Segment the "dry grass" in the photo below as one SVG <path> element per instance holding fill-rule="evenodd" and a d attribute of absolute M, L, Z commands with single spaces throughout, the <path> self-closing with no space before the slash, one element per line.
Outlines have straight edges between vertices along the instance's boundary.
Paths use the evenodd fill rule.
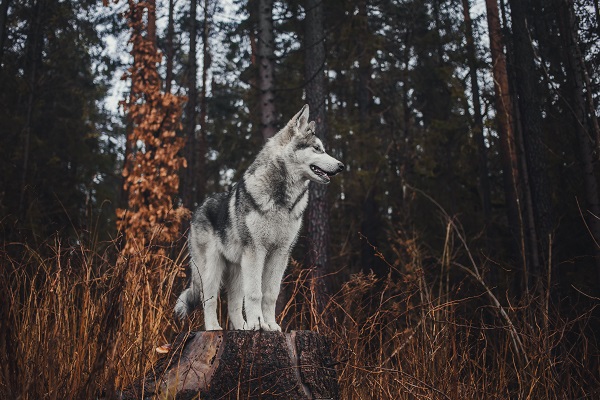
<path fill-rule="evenodd" d="M 156 259 L 142 253 L 128 260 L 116 258 L 115 243 L 108 244 L 102 252 L 82 245 L 66 247 L 57 240 L 36 251 L 23 245 L 15 244 L 6 245 L 1 256 L 3 267 L 0 273 L 0 281 L 4 289 L 0 340 L 2 363 L 0 399 L 77 399 L 94 398 L 106 390 L 110 391 L 127 385 L 146 371 L 156 359 L 154 349 L 157 343 L 164 343 L 173 329 L 171 315 L 174 283 L 181 270 L 183 257 Z M 17 253 L 18 259 L 8 255 Z"/>
<path fill-rule="evenodd" d="M 390 274 L 382 279 L 363 274 L 355 275 L 340 287 L 321 313 L 317 312 L 311 290 L 311 273 L 294 262 L 285 281 L 286 302 L 280 316 L 284 329 L 310 329 L 322 332 L 332 338 L 343 399 L 580 399 L 600 397 L 600 375 L 597 340 L 590 332 L 591 312 L 564 317 L 544 300 L 532 297 L 514 305 L 488 287 L 459 229 L 449 220 L 446 232 L 446 242 L 437 259 L 423 253 L 417 240 L 400 236 L 394 239 L 395 253 L 388 262 Z M 172 319 L 172 309 L 185 260 L 183 252 L 171 257 L 153 258 L 143 251 L 129 260 L 117 258 L 116 244 L 66 246 L 59 241 L 52 241 L 39 250 L 19 244 L 5 244 L 0 255 L 1 310 L 0 343 L 0 399 L 83 399 L 109 395 L 125 387 L 149 370 L 156 358 L 155 347 L 170 340 L 177 329 Z M 191 322 L 192 329 L 200 328 L 201 320 Z"/>

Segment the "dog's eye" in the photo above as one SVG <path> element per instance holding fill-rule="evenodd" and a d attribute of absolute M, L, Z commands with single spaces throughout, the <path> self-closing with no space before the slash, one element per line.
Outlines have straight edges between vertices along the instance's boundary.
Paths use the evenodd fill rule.
<path fill-rule="evenodd" d="M 316 146 L 312 146 L 314 147 L 312 148 L 318 152 L 319 152 L 321 151 L 318 145 L 314 145 Z"/>

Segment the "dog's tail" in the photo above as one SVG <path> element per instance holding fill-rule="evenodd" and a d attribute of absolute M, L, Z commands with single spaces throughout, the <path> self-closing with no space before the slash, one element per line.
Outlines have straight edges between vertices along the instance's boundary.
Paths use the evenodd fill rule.
<path fill-rule="evenodd" d="M 200 301 L 201 294 L 199 290 L 195 290 L 194 284 L 192 282 L 189 287 L 182 292 L 177 301 L 174 310 L 175 315 L 181 320 L 187 316 L 196 308 Z"/>

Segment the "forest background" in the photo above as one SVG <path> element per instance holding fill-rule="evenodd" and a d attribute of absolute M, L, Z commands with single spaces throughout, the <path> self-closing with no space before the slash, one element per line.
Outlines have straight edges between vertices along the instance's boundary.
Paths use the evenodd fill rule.
<path fill-rule="evenodd" d="M 307 102 L 330 154 L 343 161 L 347 169 L 326 188 L 313 187 L 305 224 L 284 284 L 279 317 L 285 329 L 314 329 L 332 337 L 343 398 L 593 398 L 600 395 L 599 325 L 600 267 L 599 121 L 600 8 L 597 0 L 464 0 L 200 1 L 162 0 L 101 2 L 97 1 L 3 0 L 0 6 L 0 207 L 1 260 L 0 398 L 84 398 L 115 395 L 152 367 L 154 347 L 181 330 L 170 314 L 177 294 L 183 286 L 187 261 L 184 243 L 189 213 L 207 194 L 227 190 L 251 162 L 264 142 Z M 199 330 L 203 320 L 200 312 L 186 328 Z"/>

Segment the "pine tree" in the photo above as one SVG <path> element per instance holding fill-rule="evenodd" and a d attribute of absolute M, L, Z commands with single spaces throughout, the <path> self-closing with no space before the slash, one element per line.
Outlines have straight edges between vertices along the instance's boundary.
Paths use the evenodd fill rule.
<path fill-rule="evenodd" d="M 277 133 L 275 125 L 276 115 L 274 92 L 274 52 L 273 13 L 273 0 L 258 0 L 258 28 L 257 41 L 258 75 L 259 104 L 262 136 L 265 141 Z"/>
<path fill-rule="evenodd" d="M 560 34 L 562 41 L 562 56 L 564 60 L 565 82 L 565 99 L 572 111 L 573 121 L 573 127 L 578 141 L 587 212 L 585 216 L 593 241 L 599 243 L 600 237 L 600 196 L 595 169 L 594 151 L 598 146 L 598 128 L 594 122 L 595 113 L 592 109 L 588 117 L 585 93 L 590 93 L 591 89 L 585 78 L 587 74 L 586 67 L 582 58 L 578 41 L 578 23 L 576 19 L 573 1 L 557 2 L 553 5 L 556 7 Z M 598 280 L 600 283 L 600 247 L 596 246 L 594 253 L 596 264 Z"/>
<path fill-rule="evenodd" d="M 4 52 L 4 47 L 6 35 L 6 26 L 8 11 L 10 4 L 10 0 L 2 0 L 2 4 L 0 6 L 0 62 L 1 64 Z"/>
<path fill-rule="evenodd" d="M 199 145 L 199 140 L 197 132 L 197 120 L 198 112 L 197 108 L 198 102 L 197 79 L 197 39 L 198 35 L 197 4 L 198 0 L 192 0 L 190 3 L 188 28 L 189 36 L 189 51 L 187 57 L 187 74 L 186 78 L 187 88 L 187 101 L 185 109 L 184 135 L 186 140 L 185 155 L 188 162 L 188 167 L 183 173 L 182 197 L 184 206 L 189 209 L 193 208 L 196 201 L 195 174 L 201 172 L 196 170 L 196 165 L 202 161 L 196 159 L 197 154 L 196 149 Z"/>
<path fill-rule="evenodd" d="M 530 191 L 531 195 L 525 194 L 528 211 L 533 218 L 533 223 L 529 223 L 528 229 L 530 237 L 531 266 L 530 271 L 532 282 L 539 288 L 544 286 L 542 266 L 548 261 L 550 256 L 549 249 L 552 226 L 552 199 L 550 195 L 547 173 L 548 171 L 542 126 L 542 111 L 536 77 L 534 54 L 527 22 L 531 1 L 517 1 L 511 0 L 512 34 L 514 46 L 514 56 L 513 60 L 515 68 L 517 102 L 519 110 L 519 120 L 523 138 L 525 168 L 523 172 L 527 179 L 524 183 L 524 191 Z"/>
<path fill-rule="evenodd" d="M 495 93 L 496 120 L 498 125 L 497 129 L 500 137 L 500 152 L 502 160 L 502 166 L 504 185 L 504 195 L 510 235 L 514 238 L 512 243 L 513 253 L 522 257 L 520 261 L 521 269 L 525 274 L 520 280 L 527 283 L 526 272 L 527 261 L 526 256 L 526 239 L 524 233 L 524 219 L 521 198 L 521 183 L 519 165 L 517 158 L 517 147 L 514 130 L 513 111 L 514 109 L 509 84 L 506 58 L 504 51 L 505 44 L 501 26 L 497 0 L 486 0 L 486 7 L 492 64 L 492 71 Z"/>
<path fill-rule="evenodd" d="M 310 110 L 310 118 L 316 122 L 316 134 L 326 145 L 327 133 L 325 81 L 325 40 L 323 20 L 323 4 L 321 0 L 307 0 L 306 4 L 305 39 L 305 63 L 306 97 Z M 329 263 L 329 217 L 326 186 L 316 184 L 311 182 L 309 192 L 309 202 L 307 219 L 309 244 L 308 248 L 310 265 L 313 270 L 313 290 L 320 312 L 324 306 L 327 288 L 324 282 L 324 275 Z"/>
<path fill-rule="evenodd" d="M 208 100 L 209 86 L 208 75 L 211 67 L 212 57 L 211 51 L 209 43 L 213 24 L 212 21 L 215 11 L 217 2 L 212 3 L 208 0 L 204 0 L 203 5 L 203 20 L 201 37 L 202 39 L 202 62 L 199 121 L 200 129 L 197 135 L 197 145 L 195 149 L 195 158 L 196 162 L 195 169 L 195 180 L 194 185 L 196 190 L 195 195 L 196 204 L 202 202 L 205 196 L 207 180 L 207 168 L 206 164 L 207 142 L 206 138 L 208 133 Z"/>
<path fill-rule="evenodd" d="M 475 41 L 473 31 L 473 25 L 470 14 L 470 7 L 469 0 L 462 0 L 462 4 L 465 27 L 465 32 L 467 47 L 467 56 L 469 67 L 469 73 L 473 105 L 473 116 L 472 131 L 477 144 L 480 194 L 482 203 L 482 207 L 485 221 L 490 221 L 491 217 L 491 192 L 489 180 L 489 176 L 486 144 L 483 132 L 483 118 L 481 110 L 480 89 L 478 78 L 478 63 L 475 46 Z"/>
<path fill-rule="evenodd" d="M 85 238 L 93 215 L 103 214 L 99 221 L 101 231 L 109 235 L 112 211 L 110 204 L 115 198 L 112 175 L 115 168 L 116 150 L 106 143 L 103 133 L 117 129 L 100 105 L 106 93 L 107 81 L 103 75 L 94 75 L 97 70 L 110 70 L 99 50 L 103 44 L 94 27 L 101 21 L 95 7 L 101 6 L 93 1 L 83 1 L 76 5 L 70 2 L 53 2 L 38 0 L 29 2 L 12 2 L 2 22 L 4 41 L 0 72 L 0 156 L 0 214 L 6 239 L 19 240 L 43 240 L 50 235 L 58 232 L 62 236 Z"/>

